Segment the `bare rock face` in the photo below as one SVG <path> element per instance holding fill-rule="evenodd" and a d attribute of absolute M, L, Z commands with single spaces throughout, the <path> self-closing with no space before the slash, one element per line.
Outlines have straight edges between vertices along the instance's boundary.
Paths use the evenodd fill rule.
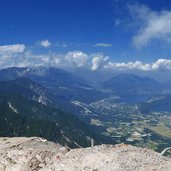
<path fill-rule="evenodd" d="M 133 146 L 121 144 L 122 145 L 104 145 L 86 148 L 74 149 L 69 149 L 68 147 L 64 147 L 58 144 L 53 143 L 41 138 L 34 137 L 32 138 L 19 137 L 17 138 L 0 138 L 0 171 L 64 171 L 155 171 L 171 171 L 171 159 L 164 157 L 160 154 L 148 149 L 133 147 Z"/>

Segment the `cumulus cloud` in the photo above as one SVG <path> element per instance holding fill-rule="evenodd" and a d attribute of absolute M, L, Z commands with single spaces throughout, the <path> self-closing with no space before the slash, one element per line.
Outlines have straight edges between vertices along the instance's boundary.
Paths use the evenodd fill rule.
<path fill-rule="evenodd" d="M 42 40 L 40 43 L 41 46 L 45 48 L 47 48 L 51 46 L 51 42 L 48 40 Z"/>
<path fill-rule="evenodd" d="M 1 69 L 3 67 L 9 67 L 16 63 L 17 59 L 16 59 L 19 55 L 23 54 L 26 48 L 24 44 L 16 44 L 12 45 L 6 45 L 0 46 L 0 65 Z"/>
<path fill-rule="evenodd" d="M 93 46 L 98 47 L 111 47 L 112 45 L 113 44 L 105 43 L 98 43 Z"/>
<path fill-rule="evenodd" d="M 28 67 L 41 66 L 45 66 L 47 67 L 51 66 L 58 67 L 60 64 L 61 60 L 61 56 L 57 54 L 53 53 L 45 54 L 47 55 L 43 54 L 35 54 L 31 51 L 26 51 L 23 55 L 18 57 L 16 63 L 14 64 L 20 67 Z"/>
<path fill-rule="evenodd" d="M 65 60 L 71 64 L 77 67 L 81 67 L 85 66 L 88 60 L 88 55 L 80 51 L 74 51 L 72 52 L 68 52 L 65 57 Z"/>
<path fill-rule="evenodd" d="M 34 54 L 32 51 L 28 50 L 24 50 L 26 49 L 25 45 L 20 45 L 16 44 L 18 45 L 10 45 L 0 46 L 0 68 L 15 67 L 25 67 L 44 66 L 58 66 L 59 62 L 60 64 L 61 56 L 58 54 L 53 53 L 45 54 Z"/>
<path fill-rule="evenodd" d="M 171 60 L 169 59 L 158 59 L 157 61 L 150 63 L 144 63 L 140 61 L 130 62 L 126 63 L 122 62 L 120 63 L 108 62 L 108 64 L 104 66 L 106 69 L 115 70 L 131 70 L 146 71 L 150 71 L 167 70 L 171 70 Z"/>
<path fill-rule="evenodd" d="M 93 56 L 91 63 L 92 63 L 91 71 L 92 69 L 93 71 L 98 69 L 104 66 L 104 65 L 108 59 L 108 57 L 105 57 L 101 54 L 96 54 L 91 56 Z"/>
<path fill-rule="evenodd" d="M 65 54 L 59 54 L 50 52 L 47 54 L 36 54 L 26 48 L 24 44 L 17 44 L 15 45 L 8 45 L 0 46 L 0 68 L 15 67 L 29 67 L 42 66 L 66 68 L 68 69 L 71 68 L 80 68 L 84 67 L 93 71 L 101 69 L 102 70 L 106 70 L 115 71 L 119 70 L 128 71 L 145 71 L 143 72 L 150 71 L 161 71 L 159 70 L 166 71 L 171 71 L 171 59 L 159 59 L 153 62 L 149 63 L 143 63 L 142 61 L 128 62 L 127 63 L 123 62 L 115 62 L 108 57 L 100 53 L 94 54 L 88 54 L 81 51 L 72 51 Z"/>
<path fill-rule="evenodd" d="M 153 62 L 151 68 L 152 70 L 156 70 L 163 69 L 161 70 L 165 69 L 164 70 L 166 69 L 171 70 L 171 59 L 158 59 L 154 64 Z"/>
<path fill-rule="evenodd" d="M 25 48 L 26 48 L 24 44 L 15 44 L 13 45 L 6 45 L 0 46 L 0 54 L 4 53 L 2 54 L 9 53 L 7 54 L 12 53 L 10 54 L 15 53 L 20 53 L 24 52 Z"/>
<path fill-rule="evenodd" d="M 160 40 L 168 42 L 171 42 L 171 11 L 165 10 L 159 11 L 161 12 L 155 11 L 153 11 L 148 7 L 144 5 L 135 5 L 131 6 L 130 4 L 129 9 L 129 10 L 135 22 L 139 23 L 139 28 L 136 34 L 133 38 L 133 42 L 134 46 L 138 48 L 143 47 L 147 45 L 152 41 L 156 39 L 156 40 Z"/>

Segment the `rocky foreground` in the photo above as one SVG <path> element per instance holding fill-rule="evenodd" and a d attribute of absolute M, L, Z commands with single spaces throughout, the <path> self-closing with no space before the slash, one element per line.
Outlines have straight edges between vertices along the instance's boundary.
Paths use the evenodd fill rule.
<path fill-rule="evenodd" d="M 164 157 L 160 154 L 148 149 L 139 148 L 128 145 L 104 145 L 87 148 L 73 149 L 68 148 L 52 142 L 48 142 L 47 140 L 35 137 L 31 138 L 20 137 L 16 138 L 0 138 L 0 171 L 31 171 L 35 170 L 46 171 L 155 171 L 171 171 L 171 159 Z"/>

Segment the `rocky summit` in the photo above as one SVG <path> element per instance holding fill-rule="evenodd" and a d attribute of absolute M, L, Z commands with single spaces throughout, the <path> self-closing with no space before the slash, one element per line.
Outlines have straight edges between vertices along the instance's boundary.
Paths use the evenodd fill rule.
<path fill-rule="evenodd" d="M 35 137 L 28 138 L 24 137 L 15 137 L 11 138 L 3 137 L 0 140 L 0 171 L 155 171 L 171 171 L 171 159 L 165 157 L 160 154 L 148 149 L 142 148 L 134 147 L 130 145 L 123 144 L 115 145 L 101 145 L 93 147 L 75 149 L 71 149 L 54 143 L 41 138 Z"/>

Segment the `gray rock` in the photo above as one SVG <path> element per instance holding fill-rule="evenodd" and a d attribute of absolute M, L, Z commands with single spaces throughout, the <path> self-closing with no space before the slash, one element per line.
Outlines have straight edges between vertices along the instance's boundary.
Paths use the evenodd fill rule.
<path fill-rule="evenodd" d="M 62 147 L 61 145 L 50 142 L 44 139 L 39 138 L 35 137 L 29 138 L 22 137 L 14 138 L 0 138 L 0 171 L 54 171 L 91 171 L 155 171 L 171 171 L 171 159 L 164 157 L 160 154 L 148 149 L 135 147 L 128 145 L 123 144 L 117 145 L 102 145 L 88 148 L 70 149 L 67 147 Z"/>

